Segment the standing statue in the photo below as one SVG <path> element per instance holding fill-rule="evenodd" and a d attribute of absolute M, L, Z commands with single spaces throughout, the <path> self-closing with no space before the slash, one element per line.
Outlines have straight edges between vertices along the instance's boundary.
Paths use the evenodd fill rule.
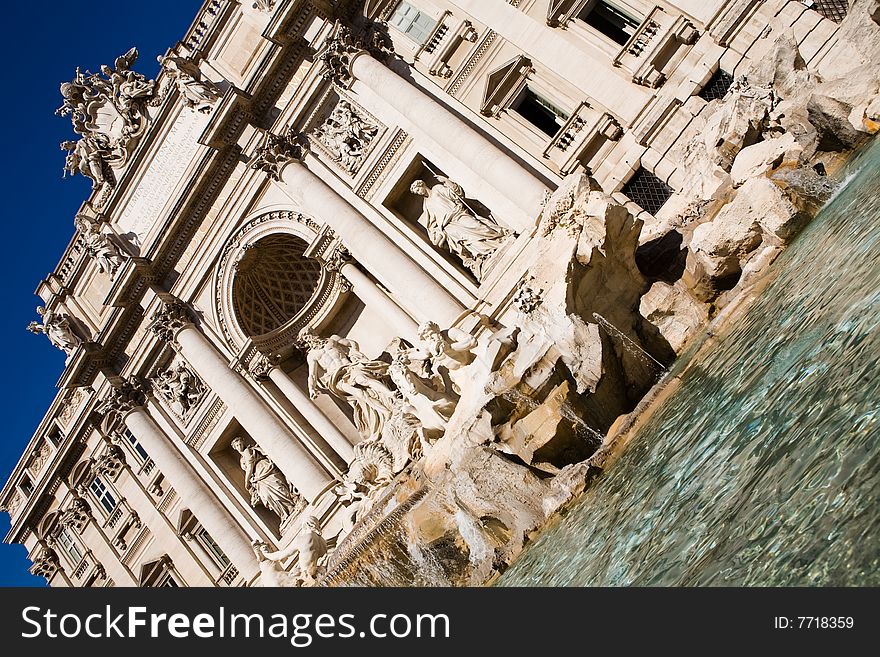
<path fill-rule="evenodd" d="M 222 95 L 221 89 L 214 83 L 203 76 L 202 72 L 191 60 L 176 56 L 160 56 L 157 59 L 163 69 L 175 85 L 186 106 L 201 113 L 209 113 L 216 102 Z"/>
<path fill-rule="evenodd" d="M 308 386 L 310 397 L 315 399 L 320 391 L 326 391 L 348 402 L 352 407 L 355 424 L 361 434 L 368 439 L 380 437 L 383 427 L 390 417 L 395 403 L 395 394 L 386 383 L 388 379 L 388 363 L 367 358 L 361 351 L 357 342 L 335 335 L 322 339 L 305 330 L 299 336 L 300 340 L 308 349 L 307 361 L 309 369 Z"/>
<path fill-rule="evenodd" d="M 410 192 L 425 197 L 422 216 L 430 239 L 434 245 L 445 249 L 458 257 L 469 270 L 479 279 L 484 275 L 487 261 L 510 236 L 510 232 L 490 219 L 479 217 L 466 204 L 464 191 L 462 187 L 448 178 L 438 175 L 439 184 L 429 187 L 424 180 L 417 180 L 411 185 Z"/>
<path fill-rule="evenodd" d="M 60 144 L 60 148 L 68 153 L 65 158 L 64 177 L 68 174 L 72 176 L 78 173 L 87 177 L 92 180 L 93 188 L 98 188 L 111 181 L 112 175 L 107 161 L 110 156 L 109 141 L 105 135 L 96 134 L 84 136 L 78 141 L 66 140 Z"/>
<path fill-rule="evenodd" d="M 321 572 L 320 561 L 328 554 L 328 546 L 323 536 L 319 519 L 313 515 L 307 515 L 303 519 L 300 531 L 294 539 L 285 549 L 273 552 L 269 551 L 266 543 L 257 540 L 253 544 L 254 550 L 260 563 L 262 586 L 313 586 L 316 582 L 316 578 Z M 296 570 L 289 574 L 284 572 L 280 562 L 298 554 Z"/>
<path fill-rule="evenodd" d="M 349 102 L 341 100 L 333 110 L 330 115 L 322 125 L 315 129 L 314 135 L 318 141 L 328 148 L 334 160 L 350 173 L 356 171 L 364 159 L 368 146 L 378 133 L 379 128 L 366 122 L 355 110 Z"/>
<path fill-rule="evenodd" d="M 295 514 L 304 508 L 305 501 L 288 481 L 277 467 L 257 445 L 246 446 L 242 437 L 235 437 L 231 444 L 232 448 L 240 454 L 240 465 L 244 473 L 245 485 L 251 496 L 250 504 L 255 507 L 259 503 L 277 515 L 283 525 Z"/>
<path fill-rule="evenodd" d="M 74 221 L 76 227 L 82 234 L 88 254 L 95 259 L 99 272 L 113 275 L 122 263 L 124 259 L 119 250 L 108 235 L 102 232 L 97 222 L 85 215 L 78 214 Z"/>
<path fill-rule="evenodd" d="M 37 306 L 36 313 L 42 317 L 42 324 L 35 321 L 30 322 L 27 328 L 30 332 L 37 334 L 41 333 L 45 334 L 53 345 L 67 354 L 72 354 L 75 349 L 82 344 L 82 340 L 74 332 L 68 316 L 64 314 L 56 313 L 41 306 Z"/>

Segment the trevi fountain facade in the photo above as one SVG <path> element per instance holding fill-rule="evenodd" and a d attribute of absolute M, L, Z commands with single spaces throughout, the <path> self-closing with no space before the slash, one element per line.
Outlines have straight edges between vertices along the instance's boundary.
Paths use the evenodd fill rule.
<path fill-rule="evenodd" d="M 56 396 L 0 495 L 12 525 L 6 540 L 26 546 L 33 571 L 54 586 L 208 586 L 481 585 L 496 581 L 560 511 L 613 473 L 644 413 L 667 407 L 686 350 L 712 348 L 709 336 L 759 298 L 775 260 L 835 194 L 849 154 L 869 143 L 880 127 L 880 5 L 874 0 L 679 0 L 675 2 L 580 0 L 207 0 L 179 43 L 162 55 L 156 80 L 140 74 L 135 47 L 95 73 L 78 69 L 61 87 L 59 116 L 71 119 L 73 133 L 57 156 L 67 172 L 91 179 L 92 191 L 73 219 L 73 236 L 57 267 L 38 287 L 41 304 L 29 330 L 44 334 L 66 357 Z"/>

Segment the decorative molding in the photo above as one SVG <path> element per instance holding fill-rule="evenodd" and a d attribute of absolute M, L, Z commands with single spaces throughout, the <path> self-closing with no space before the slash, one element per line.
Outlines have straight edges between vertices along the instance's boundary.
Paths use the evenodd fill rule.
<path fill-rule="evenodd" d="M 496 32 L 490 29 L 482 40 L 479 45 L 450 85 L 447 88 L 447 93 L 454 97 L 460 90 L 464 83 L 470 76 L 473 72 L 482 58 L 486 55 L 490 47 L 498 36 Z"/>
<path fill-rule="evenodd" d="M 189 438 L 186 442 L 195 450 L 199 450 L 208 434 L 216 425 L 219 419 L 226 408 L 225 404 L 218 397 L 211 405 L 209 409 Z"/>
<path fill-rule="evenodd" d="M 404 144 L 408 142 L 409 138 L 408 134 L 399 128 L 390 143 L 381 157 L 371 169 L 369 176 L 362 183 L 356 192 L 358 196 L 367 200 L 372 196 L 370 192 L 376 184 L 385 178 L 389 169 L 399 158 L 403 151 Z"/>

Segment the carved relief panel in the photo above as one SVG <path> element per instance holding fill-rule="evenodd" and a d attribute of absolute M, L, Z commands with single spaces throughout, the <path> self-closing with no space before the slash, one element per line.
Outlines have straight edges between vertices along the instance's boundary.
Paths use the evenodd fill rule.
<path fill-rule="evenodd" d="M 305 131 L 314 150 L 322 155 L 345 173 L 353 177 L 360 171 L 385 129 L 381 122 L 352 100 L 347 94 L 337 89 L 331 89 L 320 102 L 318 109 L 310 118 Z"/>

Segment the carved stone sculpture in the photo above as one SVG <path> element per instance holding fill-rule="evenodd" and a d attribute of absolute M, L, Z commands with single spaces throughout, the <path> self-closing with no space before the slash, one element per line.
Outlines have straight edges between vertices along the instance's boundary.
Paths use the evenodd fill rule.
<path fill-rule="evenodd" d="M 268 551 L 268 545 L 260 541 L 254 542 L 254 549 L 261 564 L 261 573 L 264 572 L 264 562 L 271 562 L 266 564 L 268 577 L 261 577 L 264 586 L 313 586 L 321 570 L 320 561 L 327 555 L 328 549 L 326 541 L 323 536 L 318 518 L 312 515 L 304 516 L 300 531 L 294 539 L 285 549 L 273 552 Z M 281 575 L 280 562 L 298 554 L 297 567 L 292 573 Z M 272 567 L 271 561 L 277 566 Z"/>
<path fill-rule="evenodd" d="M 329 39 L 325 48 L 319 55 L 319 59 L 324 65 L 323 76 L 342 87 L 349 86 L 353 81 L 350 69 L 352 58 L 359 53 L 366 52 L 381 61 L 386 60 L 393 52 L 393 44 L 383 30 L 381 25 L 370 23 L 362 31 L 356 34 L 347 26 L 339 25 L 333 38 Z"/>
<path fill-rule="evenodd" d="M 132 377 L 114 388 L 107 398 L 99 405 L 98 412 L 106 415 L 111 414 L 122 415 L 145 404 L 148 387 L 145 382 L 139 377 Z"/>
<path fill-rule="evenodd" d="M 168 402 L 175 413 L 182 417 L 186 416 L 201 400 L 205 395 L 206 387 L 199 377 L 184 363 L 180 362 L 163 371 L 155 377 L 154 382 L 158 394 Z"/>
<path fill-rule="evenodd" d="M 116 59 L 113 67 L 102 65 L 98 74 L 77 69 L 73 80 L 61 85 L 63 104 L 55 113 L 61 116 L 70 115 L 74 131 L 81 137 L 78 142 L 64 142 L 61 147 L 68 152 L 65 170 L 71 173 L 79 172 L 92 179 L 95 187 L 113 182 L 109 175 L 109 166 L 123 166 L 136 142 L 147 126 L 147 105 L 154 95 L 155 82 L 130 69 L 138 57 L 137 49 L 133 48 Z"/>
<path fill-rule="evenodd" d="M 365 438 L 378 438 L 391 414 L 395 401 L 395 394 L 388 386 L 388 363 L 367 358 L 361 351 L 357 342 L 335 335 L 322 339 L 304 330 L 299 339 L 308 349 L 307 361 L 309 369 L 308 387 L 310 396 L 315 399 L 321 390 L 330 393 L 349 403 L 353 409 L 355 425 Z"/>
<path fill-rule="evenodd" d="M 107 183 L 114 184 L 113 175 L 108 161 L 112 153 L 108 139 L 103 135 L 85 135 L 79 141 L 67 140 L 60 144 L 60 148 L 67 152 L 64 169 L 64 175 L 74 175 L 79 173 L 91 179 L 93 184 L 93 188 L 98 188 Z"/>
<path fill-rule="evenodd" d="M 491 220 L 477 216 L 467 205 L 463 188 L 446 177 L 438 176 L 439 184 L 429 187 L 425 181 L 417 180 L 411 185 L 410 192 L 424 197 L 422 218 L 427 229 L 429 238 L 435 246 L 444 249 L 458 257 L 467 268 L 480 280 L 485 272 L 487 261 L 510 236 L 510 232 Z"/>
<path fill-rule="evenodd" d="M 169 55 L 157 58 L 163 69 L 173 82 L 187 107 L 202 113 L 209 113 L 217 101 L 222 95 L 221 89 L 209 79 L 205 78 L 200 70 L 191 60 L 181 57 Z"/>
<path fill-rule="evenodd" d="M 33 565 L 30 569 L 30 572 L 35 575 L 44 577 L 48 582 L 60 567 L 57 553 L 52 549 L 44 546 L 40 551 L 33 559 Z"/>
<path fill-rule="evenodd" d="M 60 513 L 58 521 L 60 525 L 69 527 L 80 533 L 83 531 L 91 515 L 91 511 L 89 505 L 83 497 L 75 496 L 69 507 Z"/>
<path fill-rule="evenodd" d="M 473 362 L 475 356 L 473 351 L 477 345 L 477 340 L 470 334 L 460 329 L 452 328 L 442 331 L 436 323 L 428 321 L 418 327 L 418 334 L 421 349 L 424 350 L 431 363 L 432 373 L 442 377 L 446 380 L 450 373 L 454 378 L 456 372 Z"/>
<path fill-rule="evenodd" d="M 172 299 L 164 301 L 161 307 L 153 314 L 149 328 L 158 338 L 164 342 L 173 342 L 176 332 L 192 322 L 192 316 L 189 307 L 181 301 L 176 299 Z"/>
<path fill-rule="evenodd" d="M 125 464 L 125 452 L 117 445 L 110 445 L 102 455 L 93 462 L 91 469 L 95 475 L 107 477 L 112 480 L 118 476 Z"/>
<path fill-rule="evenodd" d="M 273 180 L 280 180 L 283 168 L 289 163 L 302 157 L 302 147 L 298 142 L 298 136 L 292 130 L 285 135 L 279 135 L 268 133 L 264 142 L 256 150 L 250 162 L 251 169 L 265 172 Z"/>
<path fill-rule="evenodd" d="M 52 344 L 69 355 L 82 344 L 82 339 L 76 335 L 70 322 L 69 316 L 39 306 L 36 310 L 42 319 L 42 324 L 32 321 L 26 329 L 35 334 L 44 333 Z"/>
<path fill-rule="evenodd" d="M 236 437 L 231 444 L 232 448 L 240 454 L 240 465 L 244 473 L 245 486 L 251 497 L 250 504 L 255 507 L 260 504 L 278 516 L 282 525 L 305 507 L 305 501 L 287 480 L 278 468 L 257 445 L 247 446 L 241 437 Z"/>
<path fill-rule="evenodd" d="M 353 173 L 359 169 L 362 164 L 371 141 L 375 138 L 379 131 L 379 127 L 368 123 L 348 101 L 341 100 L 333 110 L 328 118 L 319 126 L 313 132 L 314 137 L 328 149 L 334 161 L 349 173 Z"/>
<path fill-rule="evenodd" d="M 87 253 L 94 259 L 100 272 L 113 275 L 124 261 L 119 249 L 107 234 L 102 232 L 97 222 L 85 215 L 77 215 L 74 222 L 76 227 L 82 235 Z"/>
<path fill-rule="evenodd" d="M 276 0 L 257 0 L 253 3 L 252 7 L 257 10 L 263 12 L 269 12 L 273 10 L 276 2 Z"/>
<path fill-rule="evenodd" d="M 418 350 L 400 349 L 395 355 L 392 363 L 389 368 L 389 375 L 403 401 L 409 407 L 409 412 L 419 420 L 422 430 L 433 437 L 438 437 L 445 429 L 448 421 L 455 409 L 457 398 L 451 392 L 447 392 L 445 383 L 441 380 L 437 382 L 426 379 L 417 372 L 415 360 L 421 355 Z"/>

